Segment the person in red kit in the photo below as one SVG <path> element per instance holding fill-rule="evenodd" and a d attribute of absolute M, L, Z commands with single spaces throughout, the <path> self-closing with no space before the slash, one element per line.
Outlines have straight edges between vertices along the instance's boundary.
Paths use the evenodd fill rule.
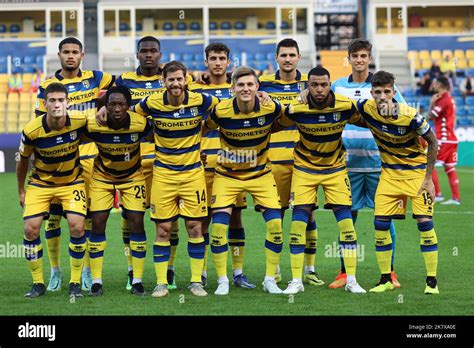
<path fill-rule="evenodd" d="M 452 199 L 445 201 L 442 195 L 438 177 L 435 169 L 432 177 L 436 192 L 436 196 L 435 201 L 447 205 L 460 205 L 460 199 L 459 180 L 455 168 L 458 156 L 457 154 L 458 142 L 455 132 L 455 125 L 456 121 L 455 114 L 455 103 L 449 92 L 450 86 L 449 80 L 444 75 L 437 78 L 434 83 L 434 87 L 436 94 L 432 97 L 429 109 L 429 118 L 433 119 L 435 131 L 439 146 L 437 161 L 443 165 L 448 178 L 452 194 Z"/>

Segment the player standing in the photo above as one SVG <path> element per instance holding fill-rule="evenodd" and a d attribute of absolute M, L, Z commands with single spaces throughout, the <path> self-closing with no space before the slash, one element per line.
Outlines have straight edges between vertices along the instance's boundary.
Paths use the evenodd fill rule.
<path fill-rule="evenodd" d="M 212 211 L 211 246 L 212 256 L 218 277 L 218 285 L 215 295 L 227 295 L 229 291 L 229 281 L 227 277 L 227 258 L 228 248 L 227 229 L 229 225 L 230 217 L 238 196 L 245 192 L 250 193 L 255 201 L 255 209 L 262 212 L 267 228 L 265 245 L 266 261 L 266 273 L 263 284 L 264 291 L 274 294 L 282 293 L 275 281 L 276 268 L 279 263 L 282 247 L 281 207 L 278 200 L 278 195 L 275 182 L 271 172 L 267 154 L 272 124 L 281 113 L 280 103 L 272 101 L 267 104 L 260 103 L 257 96 L 258 85 L 258 79 L 254 71 L 247 67 L 240 67 L 232 74 L 232 86 L 235 97 L 220 102 L 205 121 L 204 135 L 207 129 L 219 129 L 221 143 L 214 180 L 211 199 Z"/>
<path fill-rule="evenodd" d="M 274 74 L 264 75 L 260 77 L 260 90 L 266 92 L 273 98 L 284 105 L 288 105 L 297 101 L 299 94 L 307 88 L 307 75 L 300 72 L 297 67 L 301 57 L 299 50 L 298 44 L 295 40 L 288 38 L 280 41 L 277 46 L 276 51 L 276 59 L 279 69 Z M 284 216 L 284 211 L 289 208 L 291 183 L 294 162 L 293 151 L 296 144 L 299 139 L 299 134 L 296 127 L 289 127 L 271 135 L 268 155 L 272 165 L 272 172 L 274 176 L 278 191 L 282 208 L 282 216 Z M 324 284 L 315 271 L 315 264 L 318 234 L 317 227 L 312 214 L 311 213 L 306 232 L 306 243 L 304 251 L 305 257 L 304 279 L 305 283 L 316 286 L 320 286 Z M 278 284 L 281 280 L 281 274 L 278 266 L 276 278 Z"/>
<path fill-rule="evenodd" d="M 57 71 L 53 77 L 42 82 L 38 92 L 35 113 L 39 115 L 45 112 L 44 106 L 45 90 L 49 84 L 57 82 L 66 86 L 69 94 L 69 105 L 71 110 L 79 110 L 87 116 L 94 117 L 97 111 L 99 96 L 99 92 L 112 86 L 114 79 L 112 75 L 99 71 L 87 71 L 79 69 L 84 56 L 82 42 L 73 37 L 67 37 L 59 43 L 58 57 L 61 64 L 61 69 Z M 62 275 L 60 267 L 60 238 L 61 232 L 60 223 L 63 212 L 59 203 L 53 200 L 46 230 L 47 247 L 51 265 L 51 276 L 48 286 L 48 291 L 56 291 L 61 289 Z M 94 143 L 79 145 L 81 165 L 83 169 L 83 176 L 87 192 L 92 172 L 93 162 L 98 151 Z M 92 280 L 89 265 L 88 253 L 86 252 L 82 277 L 82 290 L 90 290 Z M 90 235 L 91 225 L 90 217 L 87 217 L 85 227 L 86 239 Z"/>
<path fill-rule="evenodd" d="M 103 258 L 106 245 L 106 237 L 105 230 L 110 211 L 113 206 L 115 191 L 119 191 L 121 198 L 121 206 L 126 215 L 131 228 L 130 241 L 133 277 L 131 292 L 136 295 L 144 295 L 145 291 L 142 284 L 142 278 L 147 247 L 143 219 L 145 211 L 149 204 L 148 193 L 146 189 L 146 181 L 141 164 L 140 145 L 144 136 L 151 136 L 152 125 L 145 118 L 128 110 L 132 101 L 130 92 L 125 86 L 111 88 L 106 94 L 107 126 L 100 126 L 92 121 L 88 123 L 85 136 L 96 143 L 99 152 L 94 162 L 94 170 L 89 190 L 90 198 L 90 213 L 92 217 L 92 230 L 88 246 L 92 276 L 92 284 L 90 292 L 91 296 L 99 296 L 103 294 L 102 276 Z"/>
<path fill-rule="evenodd" d="M 132 98 L 132 105 L 136 104 L 142 99 L 155 93 L 161 93 L 165 91 L 160 61 L 162 56 L 160 40 L 152 36 L 145 36 L 138 41 L 137 46 L 137 58 L 139 62 L 139 67 L 134 71 L 124 73 L 118 77 L 115 83 L 118 86 L 124 86 L 130 90 Z M 140 149 L 141 149 L 142 168 L 145 176 L 147 196 L 150 197 L 153 172 L 153 164 L 155 156 L 155 152 L 154 141 L 142 141 Z M 179 240 L 179 229 L 178 220 L 172 222 L 172 227 L 170 239 L 171 247 L 170 257 L 167 274 L 169 289 L 175 289 L 174 261 L 176 256 L 177 247 Z M 130 250 L 130 234 L 132 230 L 130 225 L 127 220 L 126 214 L 122 211 L 122 235 L 128 262 L 128 276 L 127 289 L 130 290 L 132 286 L 133 275 L 132 268 L 132 256 Z M 188 82 L 190 77 L 188 74 Z"/>
<path fill-rule="evenodd" d="M 190 287 L 191 293 L 197 296 L 206 296 L 207 294 L 201 283 L 205 249 L 201 220 L 207 216 L 206 191 L 204 172 L 200 157 L 201 127 L 203 116 L 209 112 L 213 106 L 217 104 L 218 99 L 208 95 L 186 91 L 186 68 L 179 62 L 174 61 L 164 65 L 163 74 L 166 89 L 165 93 L 157 93 L 145 98 L 132 109 L 143 116 L 151 116 L 153 120 L 155 137 L 155 154 L 151 200 L 151 218 L 156 224 L 156 239 L 154 245 L 154 256 L 157 284 L 152 294 L 153 297 L 162 297 L 168 295 L 167 280 L 166 276 L 170 251 L 170 238 L 172 222 L 180 217 L 184 218 L 189 237 L 188 242 L 188 253 L 191 259 L 191 271 L 192 275 Z"/>
<path fill-rule="evenodd" d="M 382 171 L 375 197 L 375 237 L 376 255 L 381 274 L 380 282 L 370 292 L 382 292 L 395 289 L 391 280 L 392 239 L 389 230 L 392 219 L 405 219 L 408 197 L 412 202 L 413 216 L 416 220 L 420 234 L 420 245 L 427 272 L 425 294 L 439 294 L 436 277 L 438 260 L 438 251 L 437 238 L 432 219 L 434 204 L 434 185 L 432 181 L 432 173 L 436 159 L 437 151 L 437 140 L 429 125 L 423 117 L 416 109 L 394 101 L 395 91 L 393 74 L 383 71 L 378 71 L 372 78 L 372 99 L 357 101 L 358 110 L 373 134 L 381 153 Z M 428 143 L 427 154 L 419 141 L 419 136 L 423 137 Z"/>
<path fill-rule="evenodd" d="M 434 127 L 439 146 L 437 159 L 439 163 L 443 165 L 448 178 L 452 194 L 452 198 L 443 202 L 443 198 L 436 169 L 433 170 L 433 182 L 435 187 L 436 195 L 435 202 L 440 202 L 445 205 L 460 205 L 460 200 L 459 179 L 455 167 L 457 163 L 457 155 L 458 141 L 455 132 L 455 125 L 456 121 L 454 101 L 449 92 L 450 88 L 450 84 L 448 78 L 442 76 L 437 78 L 434 83 L 434 87 L 436 94 L 432 97 L 428 114 L 428 118 L 434 119 Z"/>
<path fill-rule="evenodd" d="M 354 123 L 360 122 L 360 116 L 352 100 L 331 91 L 330 75 L 328 71 L 320 66 L 310 70 L 308 74 L 308 104 L 300 102 L 288 106 L 282 119 L 278 121 L 278 125 L 282 127 L 296 126 L 300 134 L 300 139 L 294 151 L 295 161 L 293 173 L 291 191 L 293 206 L 292 222 L 290 234 L 290 243 L 291 265 L 293 279 L 282 293 L 289 294 L 294 294 L 305 291 L 302 281 L 304 250 L 306 243 L 306 226 L 312 211 L 317 208 L 317 193 L 319 185 L 323 188 L 325 196 L 325 208 L 332 209 L 339 227 L 339 236 L 342 252 L 347 271 L 347 282 L 345 290 L 354 293 L 363 293 L 367 292 L 356 282 L 357 246 L 357 238 L 351 215 L 351 188 L 347 173 L 344 148 L 342 144 L 342 132 L 347 122 Z"/>
<path fill-rule="evenodd" d="M 351 124 L 347 124 L 343 132 L 343 144 L 347 151 L 347 165 L 352 194 L 352 217 L 355 225 L 357 220 L 359 210 L 365 207 L 374 209 L 374 199 L 381 171 L 380 153 L 370 130 Z M 348 62 L 351 66 L 352 72 L 348 77 L 341 78 L 333 82 L 331 89 L 336 93 L 344 95 L 354 100 L 367 99 L 371 98 L 371 82 L 373 74 L 369 72 L 369 65 L 372 61 L 372 46 L 369 41 L 362 39 L 355 39 L 348 47 Z M 401 287 L 393 268 L 395 252 L 396 231 L 393 221 L 390 226 L 390 231 L 393 247 L 391 271 L 392 284 L 396 287 Z M 340 288 L 346 284 L 346 273 L 343 259 L 341 256 L 341 269 L 339 274 L 328 288 Z M 395 98 L 399 103 L 406 103 L 399 91 L 395 88 L 396 93 Z"/>
<path fill-rule="evenodd" d="M 68 100 L 68 92 L 66 87 L 59 83 L 50 83 L 42 92 L 46 113 L 30 121 L 25 127 L 22 133 L 20 148 L 20 158 L 16 167 L 20 204 L 23 208 L 25 256 L 33 278 L 33 285 L 31 289 L 25 296 L 31 298 L 40 296 L 45 294 L 42 257 L 43 253 L 42 246 L 39 234 L 44 217 L 49 214 L 51 202 L 54 200 L 61 205 L 68 222 L 70 233 L 70 242 L 69 247 L 71 274 L 69 289 L 70 296 L 82 297 L 80 279 L 86 247 L 86 238 L 84 232 L 84 222 L 87 209 L 86 194 L 79 157 L 79 142 L 86 125 L 86 118 L 82 115 L 67 114 Z M 34 154 L 33 167 L 26 194 L 24 187 L 25 179 L 28 171 L 29 157 Z"/>
<path fill-rule="evenodd" d="M 211 43 L 205 49 L 206 58 L 205 63 L 208 69 L 208 78 L 204 81 L 205 84 L 195 82 L 188 86 L 189 90 L 200 93 L 206 93 L 214 96 L 222 100 L 231 98 L 233 94 L 231 80 L 226 71 L 230 63 L 229 57 L 230 51 L 226 45 L 221 43 Z M 236 205 L 231 214 L 228 233 L 229 245 L 231 248 L 231 255 L 233 274 L 233 284 L 239 287 L 250 289 L 256 288 L 255 285 L 251 283 L 243 273 L 244 260 L 245 232 L 243 224 L 241 211 L 246 208 L 246 192 L 237 197 Z M 206 156 L 206 162 L 205 169 L 207 200 L 209 215 L 203 222 L 203 234 L 206 245 L 206 251 L 202 278 L 204 284 L 207 279 L 207 259 L 209 240 L 209 235 L 208 231 L 211 220 L 210 210 L 211 206 L 212 187 L 214 180 L 215 170 L 217 163 L 218 153 L 220 149 L 219 129 L 209 131 L 202 137 L 201 146 L 201 150 Z"/>

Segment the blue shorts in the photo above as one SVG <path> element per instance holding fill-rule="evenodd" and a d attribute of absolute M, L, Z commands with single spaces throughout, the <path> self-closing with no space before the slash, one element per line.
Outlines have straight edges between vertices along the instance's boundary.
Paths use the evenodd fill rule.
<path fill-rule="evenodd" d="M 368 173 L 358 172 L 349 172 L 348 174 L 351 186 L 352 198 L 352 210 L 356 211 L 366 207 L 374 209 L 374 200 L 380 176 L 380 172 L 372 172 Z"/>

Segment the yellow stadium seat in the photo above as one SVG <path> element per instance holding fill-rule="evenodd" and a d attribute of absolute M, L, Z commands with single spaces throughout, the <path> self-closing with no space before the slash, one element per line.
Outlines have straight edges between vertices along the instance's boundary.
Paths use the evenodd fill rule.
<path fill-rule="evenodd" d="M 418 58 L 418 52 L 413 50 L 407 52 L 407 58 L 410 60 L 417 60 Z"/>
<path fill-rule="evenodd" d="M 0 133 L 4 133 L 6 132 L 5 125 L 3 120 L 0 120 Z"/>
<path fill-rule="evenodd" d="M 419 51 L 419 57 L 421 60 L 430 59 L 431 59 L 430 52 L 427 50 L 423 50 Z"/>
<path fill-rule="evenodd" d="M 462 31 L 466 30 L 465 29 L 465 26 L 464 19 L 455 19 L 454 22 L 454 27 L 459 30 Z"/>
<path fill-rule="evenodd" d="M 454 27 L 453 22 L 449 19 L 445 19 L 441 20 L 441 27 L 444 29 L 450 29 Z"/>
<path fill-rule="evenodd" d="M 468 59 L 474 59 L 474 49 L 469 49 L 465 51 L 465 57 Z"/>
<path fill-rule="evenodd" d="M 460 59 L 465 59 L 465 55 L 464 50 L 458 49 L 454 51 L 454 57 Z"/>
<path fill-rule="evenodd" d="M 31 96 L 29 92 L 24 92 L 26 93 L 21 93 L 20 96 L 20 103 L 30 103 L 31 101 Z"/>
<path fill-rule="evenodd" d="M 0 94 L 6 93 L 8 90 L 8 75 L 6 74 L 0 74 Z"/>
<path fill-rule="evenodd" d="M 438 20 L 434 19 L 429 19 L 427 22 L 428 29 L 429 28 L 438 28 L 439 26 Z"/>
<path fill-rule="evenodd" d="M 464 59 L 458 59 L 456 62 L 456 68 L 459 69 L 466 69 L 467 67 L 467 61 Z"/>
<path fill-rule="evenodd" d="M 453 53 L 452 50 L 448 49 L 446 49 L 442 51 L 442 57 L 445 58 L 446 56 L 453 57 Z"/>
<path fill-rule="evenodd" d="M 472 59 L 470 59 L 468 63 L 468 67 L 470 68 L 474 68 L 474 58 Z"/>
<path fill-rule="evenodd" d="M 5 105 L 7 102 L 7 93 L 5 92 L 1 93 L 3 92 L 0 92 L 0 104 L 1 104 Z"/>
<path fill-rule="evenodd" d="M 432 50 L 431 53 L 431 59 L 439 59 L 437 60 L 441 59 L 441 51 L 439 50 Z"/>
<path fill-rule="evenodd" d="M 18 93 L 11 93 L 9 94 L 8 95 L 8 104 L 18 104 L 19 100 L 19 96 Z"/>
<path fill-rule="evenodd" d="M 33 74 L 29 73 L 24 73 L 22 76 L 23 85 L 25 93 L 26 92 L 28 92 L 30 88 Z"/>
<path fill-rule="evenodd" d="M 419 59 L 415 59 L 417 60 L 414 60 L 414 69 L 417 70 L 421 69 L 421 64 Z"/>
<path fill-rule="evenodd" d="M 424 69 L 430 69 L 432 65 L 432 61 L 429 59 L 422 59 L 421 62 L 421 68 Z"/>

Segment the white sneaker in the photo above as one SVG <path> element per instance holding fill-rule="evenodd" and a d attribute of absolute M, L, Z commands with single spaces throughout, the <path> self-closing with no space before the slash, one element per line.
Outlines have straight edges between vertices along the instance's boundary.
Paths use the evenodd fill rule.
<path fill-rule="evenodd" d="M 274 279 L 268 279 L 270 280 L 266 280 L 262 283 L 263 287 L 263 290 L 271 294 L 280 294 L 284 292 L 279 288 Z"/>
<path fill-rule="evenodd" d="M 218 286 L 214 294 L 217 295 L 228 295 L 229 293 L 229 282 L 222 282 L 218 283 Z"/>
<path fill-rule="evenodd" d="M 366 289 L 365 291 L 356 281 L 351 281 L 353 282 L 348 282 L 345 287 L 345 290 L 352 293 L 366 293 Z"/>
<path fill-rule="evenodd" d="M 461 204 L 460 201 L 454 199 L 450 199 L 441 203 L 443 205 L 459 205 Z"/>
<path fill-rule="evenodd" d="M 288 286 L 282 293 L 287 295 L 292 294 L 296 294 L 300 292 L 304 292 L 304 287 L 302 282 L 300 281 L 292 281 L 288 283 Z"/>
<path fill-rule="evenodd" d="M 441 202 L 444 201 L 444 197 L 442 196 L 436 196 L 435 199 L 435 203 Z"/>

